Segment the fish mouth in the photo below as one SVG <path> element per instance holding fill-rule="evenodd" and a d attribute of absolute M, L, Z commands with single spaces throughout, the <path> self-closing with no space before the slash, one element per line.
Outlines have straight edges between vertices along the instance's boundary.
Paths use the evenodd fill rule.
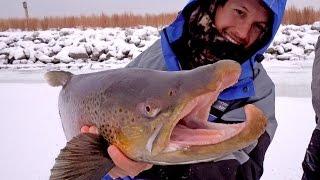
<path fill-rule="evenodd" d="M 204 146 L 213 145 L 222 142 L 235 136 L 241 132 L 244 128 L 246 124 L 244 122 L 233 124 L 216 123 L 208 121 L 210 110 L 212 105 L 216 100 L 219 93 L 215 92 L 209 92 L 196 97 L 187 102 L 183 108 L 183 109 L 173 121 L 174 122 L 171 128 L 171 132 L 166 144 L 168 145 L 164 148 L 164 152 L 167 152 L 183 150 L 190 148 L 193 146 Z"/>
<path fill-rule="evenodd" d="M 175 107 L 170 116 L 168 117 L 164 117 L 164 123 L 158 133 L 154 131 L 157 135 L 153 134 L 148 142 L 149 145 L 147 149 L 154 155 L 174 151 L 183 151 L 189 148 L 196 147 L 209 146 L 214 145 L 227 140 L 239 134 L 246 124 L 246 122 L 234 124 L 211 123 L 208 119 L 212 105 L 216 100 L 220 93 L 225 89 L 235 84 L 240 76 L 241 70 L 240 64 L 229 60 L 220 61 L 211 66 L 209 65 L 197 68 L 193 71 L 190 71 L 190 77 L 197 76 L 202 77 L 196 85 L 189 79 L 193 79 L 186 75 L 185 91 L 181 93 L 177 101 L 178 105 L 170 107 Z M 152 148 L 150 148 L 150 144 L 152 144 Z"/>

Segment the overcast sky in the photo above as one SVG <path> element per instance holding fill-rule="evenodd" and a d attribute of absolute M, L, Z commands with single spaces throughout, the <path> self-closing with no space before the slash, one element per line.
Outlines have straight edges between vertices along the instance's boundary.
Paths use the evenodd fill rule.
<path fill-rule="evenodd" d="M 155 13 L 157 14 L 163 12 L 176 12 L 180 10 L 189 0 L 25 0 L 28 4 L 30 17 L 56 16 L 77 15 L 82 15 L 101 14 L 102 12 L 106 14 L 112 14 L 117 13 L 130 12 L 142 14 L 147 13 Z M 0 18 L 17 17 L 24 17 L 24 11 L 22 5 L 23 0 L 0 0 Z M 294 5 L 297 7 L 312 6 L 320 9 L 320 0 L 288 0 L 288 5 Z"/>

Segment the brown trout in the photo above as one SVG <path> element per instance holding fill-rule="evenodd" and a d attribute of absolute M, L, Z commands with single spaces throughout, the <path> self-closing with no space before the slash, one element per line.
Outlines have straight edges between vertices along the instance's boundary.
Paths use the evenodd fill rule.
<path fill-rule="evenodd" d="M 101 179 L 114 165 L 107 153 L 107 147 L 111 144 L 115 144 L 129 159 L 161 165 L 186 164 L 211 161 L 248 146 L 260 137 L 265 130 L 267 120 L 261 110 L 250 104 L 245 106 L 246 119 L 242 123 L 232 124 L 226 124 L 209 122 L 208 118 L 211 106 L 216 100 L 220 92 L 236 83 L 241 73 L 241 66 L 233 60 L 223 60 L 216 63 L 200 67 L 192 70 L 172 72 L 133 68 L 123 68 L 94 73 L 75 75 L 69 72 L 59 71 L 54 71 L 46 73 L 45 77 L 48 83 L 53 86 L 62 86 L 59 98 L 59 111 L 67 141 L 66 147 L 61 150 L 51 171 L 51 179 Z M 99 135 L 87 134 L 80 134 L 80 128 L 85 125 L 95 125 L 99 131 Z"/>

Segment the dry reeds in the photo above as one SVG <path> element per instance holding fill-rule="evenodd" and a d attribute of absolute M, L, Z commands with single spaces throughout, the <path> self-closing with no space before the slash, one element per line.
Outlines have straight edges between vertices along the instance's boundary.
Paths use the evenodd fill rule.
<path fill-rule="evenodd" d="M 292 6 L 286 10 L 283 20 L 283 24 L 292 24 L 296 25 L 311 24 L 315 22 L 316 21 L 320 21 L 320 9 L 316 9 L 312 7 L 306 7 L 302 9 L 297 9 L 296 7 Z"/>
<path fill-rule="evenodd" d="M 45 17 L 42 19 L 35 18 L 25 19 L 0 19 L 0 29 L 1 31 L 9 29 L 35 30 L 44 30 L 52 28 L 59 28 L 82 27 L 129 27 L 141 25 L 145 25 L 157 27 L 169 24 L 173 21 L 177 14 L 178 13 L 166 13 L 155 15 L 150 14 L 142 15 L 136 15 L 129 13 L 123 13 L 125 14 L 104 15 L 106 14 L 87 16 L 83 16 L 75 17 L 77 16 L 61 17 Z"/>
<path fill-rule="evenodd" d="M 104 15 L 106 14 L 87 16 L 80 16 L 58 17 L 45 17 L 41 19 L 37 18 L 21 19 L 15 19 L 11 18 L 7 19 L 0 19 L 0 31 L 11 29 L 32 30 L 46 30 L 52 28 L 84 27 L 129 27 L 141 25 L 145 25 L 157 27 L 166 25 L 172 22 L 176 18 L 177 13 L 166 13 L 155 15 L 151 14 L 141 15 L 135 15 L 131 13 L 122 13 L 124 14 Z M 298 9 L 292 6 L 287 9 L 284 16 L 283 20 L 283 24 L 293 24 L 298 25 L 307 24 L 311 24 L 316 21 L 320 21 L 320 9 L 315 9 L 311 7 L 306 7 L 302 9 Z"/>

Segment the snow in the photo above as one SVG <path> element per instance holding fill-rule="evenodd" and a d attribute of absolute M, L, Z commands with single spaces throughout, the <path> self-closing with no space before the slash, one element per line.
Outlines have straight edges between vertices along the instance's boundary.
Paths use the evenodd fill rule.
<path fill-rule="evenodd" d="M 298 98 L 280 97 L 276 97 L 276 115 L 278 122 L 278 128 L 274 137 L 273 141 L 268 149 L 265 157 L 264 168 L 264 176 L 260 179 L 265 180 L 275 179 L 284 180 L 296 180 L 301 179 L 303 173 L 301 164 L 312 133 L 315 126 L 315 121 L 314 119 L 315 115 L 312 107 L 310 98 Z"/>
<path fill-rule="evenodd" d="M 3 42 L 0 42 L 0 49 L 3 49 L 7 47 L 7 44 Z"/>
<path fill-rule="evenodd" d="M 0 111 L 2 115 L 2 128 L 0 135 L 4 137 L 2 142 L 3 146 L 0 150 L 0 170 L 2 179 L 34 179 L 48 179 L 49 171 L 53 165 L 55 156 L 64 145 L 65 141 L 57 110 L 57 96 L 60 88 L 52 88 L 42 83 L 30 84 L 16 83 L 4 83 L 0 84 L 2 105 Z M 302 173 L 301 164 L 306 148 L 314 126 L 314 114 L 311 106 L 311 102 L 310 98 L 299 98 L 277 97 L 276 102 L 277 112 L 276 112 L 279 125 L 277 132 L 271 145 L 266 154 L 264 180 L 272 179 L 300 179 Z M 293 112 L 302 112 L 300 113 L 291 113 Z"/>
<path fill-rule="evenodd" d="M 311 81 L 312 73 L 311 75 L 313 61 L 280 61 L 273 60 L 269 61 L 263 61 L 263 65 L 267 70 L 269 75 L 274 82 L 276 87 L 276 96 L 285 97 L 299 97 L 303 98 L 307 97 L 311 97 Z"/>
<path fill-rule="evenodd" d="M 83 29 L 71 28 L 55 29 L 44 31 L 34 31 L 36 32 L 12 30 L 0 33 L 0 54 L 1 58 L 0 65 L 0 69 L 10 69 L 18 70 L 33 69 L 36 67 L 41 68 L 45 65 L 49 64 L 55 68 L 66 67 L 73 69 L 79 68 L 77 61 L 80 59 L 87 63 L 98 63 L 101 70 L 106 69 L 105 62 L 112 60 L 132 60 L 152 44 L 160 37 L 159 32 L 160 28 L 145 26 L 139 26 L 130 28 L 81 28 Z M 265 54 L 267 60 L 296 61 L 313 59 L 314 55 L 314 47 L 320 34 L 318 22 L 311 25 L 305 25 L 299 26 L 291 25 L 281 26 L 273 41 Z"/>
<path fill-rule="evenodd" d="M 123 67 L 135 57 L 159 38 L 157 29 L 150 27 L 139 27 L 128 29 L 115 28 L 111 29 L 68 29 L 32 32 L 14 31 L 0 32 L 0 109 L 2 129 L 0 135 L 3 139 L 0 151 L 0 179 L 48 179 L 55 158 L 66 142 L 59 119 L 57 103 L 60 88 L 54 88 L 44 83 L 43 74 L 49 70 L 69 70 L 77 74 Z M 301 179 L 302 172 L 301 163 L 315 124 L 314 119 L 314 114 L 311 104 L 311 93 L 310 89 L 312 62 L 314 55 L 314 42 L 320 33 L 311 29 L 311 25 L 297 26 L 281 26 L 280 32 L 271 47 L 277 51 L 264 54 L 266 58 L 263 63 L 276 86 L 276 115 L 279 125 L 273 140 L 267 152 L 265 160 L 263 180 L 276 179 L 287 180 L 296 180 Z M 75 59 L 70 57 L 69 52 L 76 54 L 88 54 L 91 58 L 96 56 L 97 60 Z M 290 60 L 280 61 L 276 58 L 280 55 L 288 56 Z M 9 55 L 13 61 L 12 64 L 7 64 Z M 12 52 L 18 48 L 23 48 L 18 51 Z"/>
<path fill-rule="evenodd" d="M 108 66 L 104 66 L 106 61 L 113 60 L 131 60 L 137 56 L 152 44 L 159 38 L 159 32 L 158 28 L 143 26 L 137 26 L 139 27 L 127 28 L 98 28 L 94 29 L 90 28 L 84 29 L 71 28 L 55 29 L 44 31 L 36 31 L 34 32 L 15 30 L 0 32 L 0 55 L 5 55 L 2 59 L 8 61 L 0 61 L 0 69 L 12 69 L 17 70 L 34 69 L 37 64 L 39 68 L 43 68 L 43 64 L 50 64 L 58 69 L 62 66 L 69 67 L 73 69 L 79 65 L 78 63 L 71 63 L 80 59 L 92 64 L 97 62 L 100 64 L 92 66 L 99 66 L 103 69 L 108 69 Z M 21 63 L 20 59 L 25 59 L 29 62 L 35 62 L 36 65 L 30 63 Z"/>
<path fill-rule="evenodd" d="M 2 129 L 0 133 L 3 138 L 0 154 L 1 179 L 28 179 L 32 180 L 39 179 L 48 179 L 49 171 L 54 161 L 53 156 L 59 152 L 59 150 L 65 142 L 61 125 L 58 119 L 59 119 L 57 108 L 57 99 L 58 89 L 48 87 L 47 85 L 42 83 L 32 84 L 14 84 L 0 83 L 0 89 L 1 107 L 0 109 Z"/>

